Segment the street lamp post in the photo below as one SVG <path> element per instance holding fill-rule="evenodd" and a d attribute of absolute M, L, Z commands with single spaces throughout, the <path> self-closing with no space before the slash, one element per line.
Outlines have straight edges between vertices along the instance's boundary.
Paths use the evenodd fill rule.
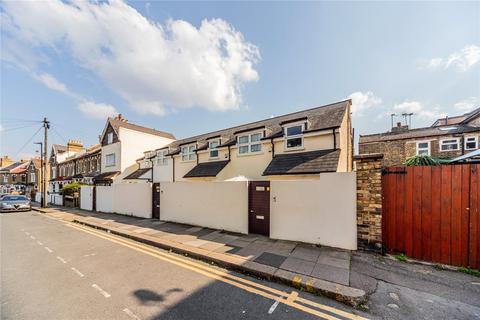
<path fill-rule="evenodd" d="M 36 144 L 40 145 L 40 149 L 41 167 L 41 175 L 42 179 L 41 183 L 42 187 L 41 200 L 41 204 L 43 207 L 44 201 L 45 200 L 43 200 L 45 196 L 46 190 L 42 190 L 44 189 L 44 184 L 43 182 L 46 177 L 45 176 L 43 163 L 44 159 L 43 147 L 43 143 L 41 142 L 37 142 L 33 143 Z M 38 180 L 37 183 L 38 185 Z M 46 162 L 46 159 L 45 160 Z"/>

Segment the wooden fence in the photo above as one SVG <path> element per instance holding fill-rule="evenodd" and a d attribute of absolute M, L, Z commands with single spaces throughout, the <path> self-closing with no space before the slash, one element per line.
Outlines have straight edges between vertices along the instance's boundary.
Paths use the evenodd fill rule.
<path fill-rule="evenodd" d="M 397 167 L 384 169 L 382 178 L 383 194 L 383 219 L 382 225 L 383 243 L 388 252 L 400 252 L 417 259 L 459 266 L 467 266 L 480 269 L 480 164 L 463 164 L 461 165 L 409 167 Z"/>

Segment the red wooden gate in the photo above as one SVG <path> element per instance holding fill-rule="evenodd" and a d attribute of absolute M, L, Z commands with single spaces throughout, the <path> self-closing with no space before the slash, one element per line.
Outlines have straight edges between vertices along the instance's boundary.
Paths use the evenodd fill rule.
<path fill-rule="evenodd" d="M 402 167 L 386 168 L 383 173 L 382 183 L 383 189 L 383 209 L 382 230 L 384 246 L 388 252 L 402 252 L 408 256 L 416 259 L 460 266 L 480 267 L 480 164 L 463 164 L 461 165 L 409 167 Z"/>

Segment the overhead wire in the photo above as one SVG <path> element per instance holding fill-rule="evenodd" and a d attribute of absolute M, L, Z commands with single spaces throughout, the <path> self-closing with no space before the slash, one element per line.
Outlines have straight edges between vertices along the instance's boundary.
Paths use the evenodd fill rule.
<path fill-rule="evenodd" d="M 38 129 L 26 142 L 15 154 L 15 156 L 19 156 L 18 155 L 33 139 L 39 132 L 43 127 L 44 126 L 40 126 Z"/>

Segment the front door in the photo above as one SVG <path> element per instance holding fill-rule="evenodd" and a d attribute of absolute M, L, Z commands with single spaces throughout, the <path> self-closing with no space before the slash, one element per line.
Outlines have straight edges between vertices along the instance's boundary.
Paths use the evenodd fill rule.
<path fill-rule="evenodd" d="M 152 188 L 152 218 L 155 219 L 159 219 L 160 217 L 160 183 L 153 183 Z"/>
<path fill-rule="evenodd" d="M 270 235 L 270 181 L 253 181 L 249 183 L 249 233 L 253 233 L 268 236 Z"/>

